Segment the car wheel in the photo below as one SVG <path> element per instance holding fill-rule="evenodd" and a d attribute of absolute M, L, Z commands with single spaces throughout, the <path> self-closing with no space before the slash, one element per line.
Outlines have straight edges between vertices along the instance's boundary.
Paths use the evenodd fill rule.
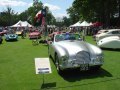
<path fill-rule="evenodd" d="M 59 59 L 57 53 L 55 56 L 55 63 L 58 73 L 61 74 L 61 70 L 59 66 Z"/>
<path fill-rule="evenodd" d="M 102 67 L 98 65 L 98 66 L 95 67 L 96 70 L 98 70 Z"/>

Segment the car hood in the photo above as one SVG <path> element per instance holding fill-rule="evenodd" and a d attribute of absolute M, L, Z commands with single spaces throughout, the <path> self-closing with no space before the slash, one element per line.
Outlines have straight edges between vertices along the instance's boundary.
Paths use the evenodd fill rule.
<path fill-rule="evenodd" d="M 82 41 L 78 41 L 74 40 L 75 41 L 66 40 L 68 41 L 61 41 L 56 43 L 56 48 L 60 48 L 64 49 L 66 53 L 67 53 L 71 56 L 72 55 L 74 55 L 81 51 L 85 51 L 91 54 L 92 54 L 96 53 L 94 49 L 93 50 L 94 46 L 95 45 L 92 45 L 86 42 Z M 98 51 L 98 50 L 97 49 L 97 51 Z"/>

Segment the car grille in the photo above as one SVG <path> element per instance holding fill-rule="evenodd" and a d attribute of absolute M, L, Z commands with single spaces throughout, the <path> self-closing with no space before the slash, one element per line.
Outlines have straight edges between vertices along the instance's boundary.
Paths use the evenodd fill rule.
<path fill-rule="evenodd" d="M 76 59 L 75 63 L 80 64 L 88 64 L 90 61 L 90 54 L 88 52 L 84 51 L 81 51 L 76 54 Z"/>
<path fill-rule="evenodd" d="M 10 37 L 15 37 L 15 35 L 10 35 Z"/>

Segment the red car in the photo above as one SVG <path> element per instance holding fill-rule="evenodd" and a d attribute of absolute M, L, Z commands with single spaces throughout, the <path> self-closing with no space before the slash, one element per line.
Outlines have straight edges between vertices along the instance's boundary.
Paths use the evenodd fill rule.
<path fill-rule="evenodd" d="M 30 32 L 29 35 L 29 39 L 34 39 L 41 38 L 41 33 L 38 31 L 32 31 L 34 32 Z"/>

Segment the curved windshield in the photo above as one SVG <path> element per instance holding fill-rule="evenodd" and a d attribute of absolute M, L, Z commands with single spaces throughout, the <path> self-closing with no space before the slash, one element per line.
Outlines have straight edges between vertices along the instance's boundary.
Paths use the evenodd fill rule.
<path fill-rule="evenodd" d="M 55 40 L 56 42 L 66 40 L 80 40 L 80 35 L 78 34 L 64 33 L 66 34 L 59 34 L 55 36 Z"/>

